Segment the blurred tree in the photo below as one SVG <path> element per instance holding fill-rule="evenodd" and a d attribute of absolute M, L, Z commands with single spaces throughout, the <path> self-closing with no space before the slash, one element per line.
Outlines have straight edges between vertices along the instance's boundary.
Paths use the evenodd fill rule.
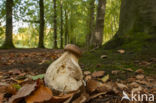
<path fill-rule="evenodd" d="M 95 17 L 94 12 L 95 6 L 94 2 L 95 4 L 95 0 L 89 0 L 89 6 L 88 10 L 89 14 L 88 12 L 89 19 L 87 20 L 88 26 L 88 34 L 86 36 L 86 43 L 87 49 L 90 45 L 90 43 L 91 35 L 93 34 L 94 26 L 95 21 L 94 23 L 95 20 Z"/>
<path fill-rule="evenodd" d="M 14 48 L 14 46 L 12 38 L 12 33 L 13 29 L 12 22 L 12 14 L 13 8 L 12 10 L 13 6 L 13 0 L 6 0 L 6 28 L 5 37 L 5 41 L 2 47 L 5 48 Z"/>
<path fill-rule="evenodd" d="M 60 42 L 60 48 L 63 48 L 63 7 L 62 0 L 60 2 L 60 13 L 61 11 L 60 16 L 60 22 L 61 20 L 60 27 L 60 36 L 61 42 L 60 40 L 61 44 Z"/>
<path fill-rule="evenodd" d="M 40 48 L 44 48 L 44 27 L 45 23 L 44 18 L 44 0 L 40 0 L 39 2 L 40 12 L 40 22 L 39 35 L 39 42 L 38 47 Z"/>
<path fill-rule="evenodd" d="M 56 4 L 56 0 L 53 0 L 54 6 L 54 48 L 58 48 L 57 45 L 57 10 L 56 9 L 57 5 Z"/>
<path fill-rule="evenodd" d="M 99 0 L 98 3 L 97 13 L 96 20 L 96 24 L 95 31 L 91 37 L 91 42 L 90 42 L 92 47 L 97 47 L 101 46 L 103 41 L 103 37 L 104 23 L 105 10 L 106 4 L 106 0 Z"/>

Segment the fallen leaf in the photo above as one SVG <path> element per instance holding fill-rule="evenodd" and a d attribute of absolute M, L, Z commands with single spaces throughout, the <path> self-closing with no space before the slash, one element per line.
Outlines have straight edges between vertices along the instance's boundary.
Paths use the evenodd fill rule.
<path fill-rule="evenodd" d="M 52 96 L 52 99 L 48 102 L 53 103 L 62 103 L 66 100 L 73 96 L 75 92 L 72 93 L 64 94 L 57 96 Z"/>
<path fill-rule="evenodd" d="M 9 103 L 13 103 L 20 100 L 20 99 L 29 95 L 31 94 L 29 93 L 31 93 L 36 89 L 34 88 L 38 85 L 35 83 L 31 84 L 26 84 L 21 88 L 20 89 L 18 92 L 9 99 Z"/>
<path fill-rule="evenodd" d="M 133 77 L 129 78 L 126 80 L 129 82 L 133 82 L 137 79 Z"/>
<path fill-rule="evenodd" d="M 26 97 L 26 103 L 37 103 L 35 102 L 39 103 L 43 103 L 42 102 L 50 100 L 52 97 L 52 92 L 49 88 L 42 85 L 41 85 L 38 89 L 34 91 L 31 95 Z"/>
<path fill-rule="evenodd" d="M 103 84 L 102 83 L 98 81 L 91 79 L 92 80 L 88 80 L 86 84 L 86 88 L 88 92 L 93 92 L 99 87 Z"/>
<path fill-rule="evenodd" d="M 135 73 L 142 74 L 144 73 L 144 70 L 143 69 L 139 69 L 135 71 Z"/>
<path fill-rule="evenodd" d="M 89 97 L 88 101 L 89 101 L 98 97 L 107 93 L 108 92 L 102 92 L 98 93 Z M 84 102 L 83 101 L 83 103 L 84 103 Z"/>
<path fill-rule="evenodd" d="M 128 89 L 127 85 L 121 83 L 117 83 L 116 81 L 117 86 L 122 90 L 124 89 Z"/>
<path fill-rule="evenodd" d="M 139 87 L 139 84 L 135 82 L 133 82 L 129 84 L 131 88 L 132 87 L 135 88 Z"/>
<path fill-rule="evenodd" d="M 140 74 L 141 75 L 137 75 L 136 78 L 140 80 L 144 79 L 144 75 Z"/>
<path fill-rule="evenodd" d="M 127 71 L 132 72 L 134 71 L 130 68 L 124 69 Z"/>
<path fill-rule="evenodd" d="M 122 54 L 126 53 L 125 52 L 125 50 L 121 49 L 116 51 L 119 53 Z"/>
<path fill-rule="evenodd" d="M 97 71 L 92 73 L 92 77 L 96 78 L 97 77 L 102 77 L 103 76 L 105 72 L 103 71 Z"/>
<path fill-rule="evenodd" d="M 38 74 L 40 75 L 36 75 L 31 77 L 33 80 L 42 79 L 43 79 L 45 74 Z"/>
<path fill-rule="evenodd" d="M 143 90 L 143 89 L 140 85 L 138 88 L 134 88 L 132 89 L 133 93 L 137 93 Z"/>
<path fill-rule="evenodd" d="M 3 103 L 3 98 L 4 94 L 0 93 L 0 103 Z"/>
<path fill-rule="evenodd" d="M 88 100 L 89 96 L 89 95 L 84 88 L 83 90 L 79 97 L 73 101 L 71 102 L 74 103 L 84 103 Z"/>
<path fill-rule="evenodd" d="M 87 81 L 91 79 L 92 79 L 91 75 L 87 75 L 85 78 L 85 81 Z"/>
<path fill-rule="evenodd" d="M 107 58 L 107 55 L 101 55 L 100 58 L 102 59 Z"/>
<path fill-rule="evenodd" d="M 101 77 L 102 82 L 107 82 L 109 79 L 109 74 L 107 74 L 107 75 L 102 78 Z"/>
<path fill-rule="evenodd" d="M 84 75 L 90 75 L 92 73 L 89 71 L 84 71 Z"/>
<path fill-rule="evenodd" d="M 99 87 L 97 89 L 98 92 L 103 92 L 104 93 L 111 92 L 111 91 L 115 93 L 119 93 L 118 88 L 117 90 L 117 85 L 114 83 L 110 81 L 110 82 L 105 83 L 103 84 Z"/>
<path fill-rule="evenodd" d="M 113 69 L 112 74 L 116 75 L 116 74 L 120 73 L 120 70 L 114 70 Z"/>
<path fill-rule="evenodd" d="M 12 69 L 11 71 L 10 69 L 8 73 L 10 74 L 17 75 L 21 73 L 22 72 L 18 69 Z"/>

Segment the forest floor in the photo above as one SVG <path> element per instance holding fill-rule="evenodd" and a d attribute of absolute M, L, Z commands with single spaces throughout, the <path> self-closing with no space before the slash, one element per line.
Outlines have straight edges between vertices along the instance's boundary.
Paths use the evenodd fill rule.
<path fill-rule="evenodd" d="M 150 54 L 152 55 L 146 54 L 142 55 L 141 53 L 134 53 L 136 52 L 121 49 L 111 50 L 104 50 L 103 48 L 95 50 L 87 51 L 82 55 L 82 56 L 79 61 L 81 67 L 83 71 L 88 71 L 92 72 L 101 71 L 101 70 L 105 72 L 105 76 L 107 73 L 107 79 L 111 79 L 109 80 L 114 81 L 124 80 L 124 81 L 132 77 L 136 77 L 136 71 L 138 70 L 142 70 L 138 72 L 144 72 L 144 75 L 148 77 L 147 79 L 146 77 L 147 81 L 149 77 L 154 79 L 153 80 L 154 85 L 156 85 L 156 58 L 155 54 Z M 42 49 L 12 49 L 10 50 L 0 50 L 0 86 L 4 83 L 15 83 L 19 84 L 24 82 L 22 79 L 22 81 L 15 79 L 14 75 L 11 78 L 10 74 L 20 74 L 20 76 L 22 76 L 26 74 L 33 76 L 41 74 L 44 74 L 49 65 L 55 60 L 59 57 L 60 57 L 63 52 L 63 50 Z M 96 101 L 92 101 L 92 103 L 96 103 L 98 101 L 94 100 Z M 103 99 L 102 98 L 101 103 L 102 103 Z M 103 78 L 106 79 L 106 77 Z"/>

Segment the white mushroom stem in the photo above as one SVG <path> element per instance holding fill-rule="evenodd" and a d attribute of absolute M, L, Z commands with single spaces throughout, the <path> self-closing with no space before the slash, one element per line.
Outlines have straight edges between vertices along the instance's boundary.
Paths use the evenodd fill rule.
<path fill-rule="evenodd" d="M 66 51 L 63 55 L 51 64 L 48 68 L 45 75 L 45 81 L 46 85 L 52 89 L 62 92 L 66 92 L 65 93 L 77 90 L 83 83 L 83 77 L 81 69 L 78 63 L 78 59 L 77 56 L 72 53 L 68 51 Z"/>

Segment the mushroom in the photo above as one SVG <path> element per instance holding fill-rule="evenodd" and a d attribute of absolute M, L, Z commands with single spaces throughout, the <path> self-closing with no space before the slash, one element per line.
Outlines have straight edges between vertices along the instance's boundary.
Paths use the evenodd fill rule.
<path fill-rule="evenodd" d="M 79 89 L 83 84 L 83 76 L 82 71 L 78 63 L 78 60 L 81 54 L 82 54 L 80 48 L 72 44 L 67 44 L 64 49 L 65 51 L 62 55 L 61 57 L 60 57 L 49 66 L 46 72 L 44 80 L 46 85 L 53 90 L 65 93 L 71 92 Z"/>

